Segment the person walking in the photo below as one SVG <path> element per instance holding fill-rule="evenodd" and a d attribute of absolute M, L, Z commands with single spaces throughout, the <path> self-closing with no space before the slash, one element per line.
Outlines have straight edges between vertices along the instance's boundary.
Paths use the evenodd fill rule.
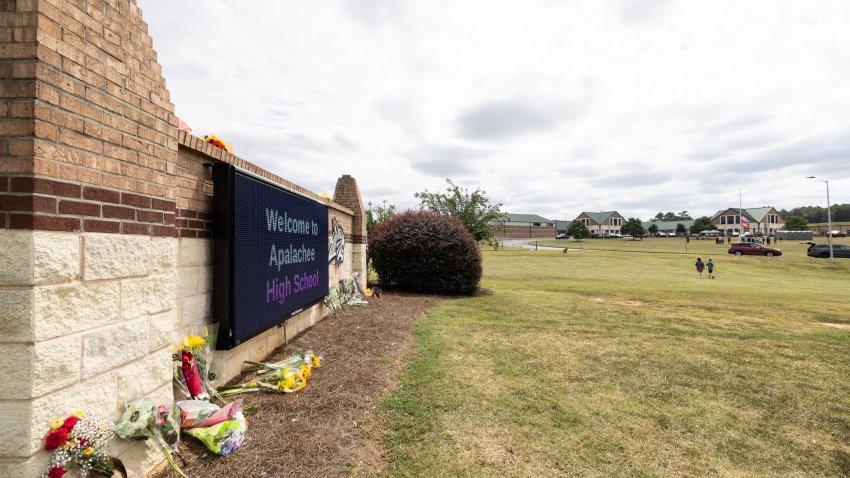
<path fill-rule="evenodd" d="M 697 260 L 695 264 L 696 270 L 700 279 L 701 279 L 703 270 L 705 269 L 705 263 L 700 259 L 702 258 L 697 258 Z"/>
<path fill-rule="evenodd" d="M 707 264 L 706 262 L 706 267 L 708 278 L 714 279 L 715 277 L 714 272 L 715 268 L 715 264 L 711 261 L 713 260 L 709 258 Z"/>

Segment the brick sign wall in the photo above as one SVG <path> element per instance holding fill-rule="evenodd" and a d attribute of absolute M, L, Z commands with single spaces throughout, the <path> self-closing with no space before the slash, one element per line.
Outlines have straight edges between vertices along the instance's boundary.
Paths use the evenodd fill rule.
<path fill-rule="evenodd" d="M 171 400 L 171 354 L 176 338 L 210 324 L 212 283 L 211 255 L 212 179 L 207 163 L 226 162 L 316 199 L 320 196 L 177 129 L 178 121 L 145 23 L 134 0 L 0 0 L 0 265 L 0 367 L 4 372 L 4 387 L 0 387 L 0 420 L 6 425 L 0 445 L 0 476 L 40 477 L 47 459 L 42 440 L 50 421 L 81 408 L 107 420 L 117 411 L 121 397 L 132 392 Z M 346 232 L 346 259 L 341 266 L 329 265 L 330 278 L 365 268 L 365 215 L 354 178 L 342 177 L 329 207 L 329 223 L 335 216 Z M 226 377 L 236 373 L 242 360 L 260 358 L 325 315 L 325 308 L 317 305 L 231 351 L 217 355 Z M 162 459 L 150 443 L 115 442 L 116 449 L 133 476 L 143 476 Z"/>

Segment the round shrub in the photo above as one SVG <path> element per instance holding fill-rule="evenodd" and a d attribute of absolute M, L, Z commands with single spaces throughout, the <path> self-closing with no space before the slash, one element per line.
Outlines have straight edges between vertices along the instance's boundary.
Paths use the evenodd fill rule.
<path fill-rule="evenodd" d="M 392 287 L 411 291 L 444 294 L 471 294 L 476 291 L 482 274 L 482 261 L 478 245 L 471 233 L 455 218 L 428 211 L 409 211 L 394 216 L 376 227 L 369 238 L 368 249 L 372 265 L 383 287 Z"/>

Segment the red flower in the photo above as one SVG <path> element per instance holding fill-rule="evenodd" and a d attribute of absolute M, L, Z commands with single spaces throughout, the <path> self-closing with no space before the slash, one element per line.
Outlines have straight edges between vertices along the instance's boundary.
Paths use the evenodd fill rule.
<path fill-rule="evenodd" d="M 68 430 L 70 432 L 78 422 L 78 418 L 76 416 L 72 415 L 70 416 L 64 420 L 63 424 L 64 428 Z"/>
<path fill-rule="evenodd" d="M 64 428 L 59 428 L 48 433 L 45 439 L 47 451 L 52 451 L 60 447 L 67 441 L 68 437 L 68 430 Z"/>
<path fill-rule="evenodd" d="M 200 380 L 200 378 L 198 370 L 192 354 L 188 350 L 183 350 L 181 359 L 182 361 L 182 372 L 188 390 L 193 399 L 204 393 Z"/>
<path fill-rule="evenodd" d="M 62 467 L 52 467 L 48 472 L 47 476 L 49 477 L 47 478 L 62 478 L 66 472 L 66 470 Z"/>

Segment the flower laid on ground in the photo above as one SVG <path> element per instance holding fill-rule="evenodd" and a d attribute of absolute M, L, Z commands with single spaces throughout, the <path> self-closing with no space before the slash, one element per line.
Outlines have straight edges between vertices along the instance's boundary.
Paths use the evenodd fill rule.
<path fill-rule="evenodd" d="M 173 359 L 175 364 L 174 371 L 174 380 L 187 398 L 207 400 L 211 398 L 218 398 L 215 393 L 215 389 L 211 386 L 210 381 L 215 380 L 217 374 L 214 370 L 212 359 L 212 344 L 214 340 L 213 336 L 208 335 L 205 328 L 202 335 L 191 335 L 184 338 L 175 352 Z"/>
<path fill-rule="evenodd" d="M 156 405 L 148 398 L 133 398 L 125 401 L 121 415 L 114 421 L 113 428 L 116 435 L 125 439 L 154 439 L 174 471 L 183 478 L 188 478 L 175 463 L 169 450 L 176 452 L 179 439 L 178 413 L 173 407 L 165 404 Z"/>
<path fill-rule="evenodd" d="M 52 453 L 49 465 L 43 476 L 50 478 L 62 478 L 69 470 L 78 469 L 82 475 L 94 473 L 104 476 L 112 476 L 114 469 L 111 458 L 108 454 L 107 442 L 113 435 L 109 428 L 102 425 L 95 419 L 83 416 L 83 412 L 79 411 L 63 420 L 56 420 L 50 424 L 50 430 L 45 437 L 45 448 Z"/>
<path fill-rule="evenodd" d="M 366 290 L 359 272 L 355 272 L 350 277 L 340 276 L 336 282 L 329 285 L 329 292 L 324 301 L 325 304 L 338 319 L 338 310 L 346 311 L 346 306 L 353 305 L 365 305 L 369 303 L 363 299 Z"/>
<path fill-rule="evenodd" d="M 218 388 L 218 394 L 224 396 L 255 392 L 267 392 L 292 393 L 302 389 L 307 385 L 307 379 L 311 375 L 313 367 L 319 367 L 321 363 L 321 357 L 314 354 L 312 350 L 296 350 L 289 357 L 281 361 L 272 363 L 245 361 L 243 365 L 243 373 L 255 372 L 258 376 L 254 379 L 242 384 L 224 386 Z"/>
<path fill-rule="evenodd" d="M 213 135 L 204 135 L 203 140 L 221 149 L 223 149 L 230 153 L 234 153 L 233 147 L 230 143 L 224 140 Z"/>
<path fill-rule="evenodd" d="M 225 456 L 231 454 L 243 444 L 247 423 L 241 411 L 241 401 L 229 403 L 223 407 L 219 407 L 206 401 L 196 400 L 186 400 L 177 403 L 182 415 L 181 426 L 185 433 L 198 439 L 212 452 Z"/>

